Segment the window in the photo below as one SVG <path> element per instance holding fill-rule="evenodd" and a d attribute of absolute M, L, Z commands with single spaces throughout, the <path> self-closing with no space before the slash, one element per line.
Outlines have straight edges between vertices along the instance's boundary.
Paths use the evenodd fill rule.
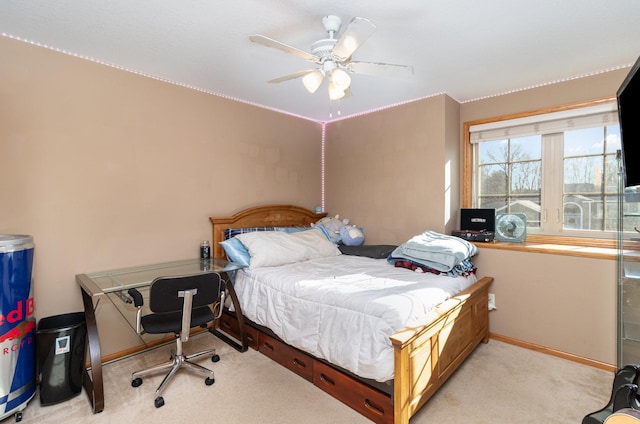
<path fill-rule="evenodd" d="M 527 217 L 527 233 L 533 235 L 603 238 L 613 239 L 617 230 L 619 169 L 617 153 L 621 147 L 616 104 L 609 100 L 579 107 L 486 122 L 465 124 L 465 184 L 464 207 L 495 208 L 497 213 L 510 212 L 524 213 Z"/>
<path fill-rule="evenodd" d="M 619 125 L 611 125 L 575 130 L 564 131 L 562 139 L 563 145 L 563 187 L 562 204 L 564 220 L 562 230 L 576 230 L 614 232 L 617 230 L 618 214 L 617 210 L 618 174 L 619 167 L 616 157 L 616 152 L 621 148 Z"/>
<path fill-rule="evenodd" d="M 495 208 L 497 213 L 506 212 L 527 212 L 528 227 L 539 227 L 540 221 L 541 188 L 542 174 L 542 159 L 541 154 L 542 140 L 541 136 L 531 136 L 489 141 L 477 145 L 477 153 L 478 161 L 475 185 L 477 192 L 475 207 L 484 208 Z"/>

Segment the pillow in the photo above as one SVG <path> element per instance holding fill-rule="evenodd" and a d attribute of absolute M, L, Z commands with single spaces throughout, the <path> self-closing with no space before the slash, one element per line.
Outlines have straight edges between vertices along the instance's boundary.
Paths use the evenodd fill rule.
<path fill-rule="evenodd" d="M 224 230 L 224 235 L 225 241 L 219 242 L 219 243 L 223 248 L 228 259 L 232 262 L 249 267 L 251 256 L 249 252 L 239 239 L 234 238 L 236 235 L 254 232 L 275 231 L 282 231 L 288 233 L 292 233 L 309 230 L 315 228 L 314 227 L 307 227 L 257 227 L 235 228 L 228 228 Z M 328 240 L 331 239 L 322 227 L 315 227 L 321 230 Z"/>
<path fill-rule="evenodd" d="M 248 227 L 246 228 L 226 228 L 224 231 L 224 240 L 228 240 L 232 238 L 237 235 L 250 232 L 265 231 L 274 231 L 276 227 Z"/>
<path fill-rule="evenodd" d="M 274 227 L 275 232 L 276 231 L 282 231 L 288 233 L 293 233 L 302 231 L 306 231 L 311 229 L 314 227 L 306 226 L 296 226 L 294 227 Z"/>
<path fill-rule="evenodd" d="M 292 233 L 281 231 L 255 232 L 241 234 L 235 237 L 244 245 L 251 255 L 249 269 L 260 267 L 274 266 L 303 261 L 316 258 L 336 256 L 341 254 L 338 248 L 329 241 L 318 228 Z"/>
<path fill-rule="evenodd" d="M 311 226 L 296 226 L 294 227 L 257 227 L 235 228 L 228 228 L 224 230 L 224 239 L 227 240 L 232 238 L 237 235 L 251 232 L 264 231 L 283 231 L 288 233 L 292 233 L 301 231 L 305 231 L 313 228 L 317 228 L 321 230 L 330 241 L 331 238 L 324 227 L 320 226 L 313 227 Z"/>
<path fill-rule="evenodd" d="M 238 238 L 233 237 L 229 239 L 218 243 L 223 247 L 225 252 L 228 259 L 232 262 L 245 266 L 249 266 L 250 262 L 250 253 Z"/>
<path fill-rule="evenodd" d="M 242 265 L 248 266 L 250 262 L 250 255 L 248 251 L 240 241 L 234 238 L 236 235 L 250 232 L 265 231 L 273 231 L 275 227 L 248 227 L 244 228 L 226 228 L 224 231 L 224 237 L 225 241 L 219 243 L 223 248 L 229 261 Z"/>
<path fill-rule="evenodd" d="M 304 227 L 274 227 L 275 232 L 276 231 L 283 231 L 287 233 L 293 233 L 302 231 L 306 231 L 312 229 L 319 229 L 328 240 L 333 242 L 332 238 L 331 238 L 326 229 L 322 226 L 306 226 Z"/>

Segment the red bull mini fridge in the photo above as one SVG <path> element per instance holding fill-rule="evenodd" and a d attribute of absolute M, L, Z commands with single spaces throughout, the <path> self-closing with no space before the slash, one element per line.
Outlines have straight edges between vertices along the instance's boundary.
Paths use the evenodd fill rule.
<path fill-rule="evenodd" d="M 0 400 L 0 421 L 14 413 L 18 422 L 22 419 L 22 412 L 35 393 L 36 385 L 36 322 L 34 314 L 32 275 L 34 252 L 32 236 L 0 234 Z"/>

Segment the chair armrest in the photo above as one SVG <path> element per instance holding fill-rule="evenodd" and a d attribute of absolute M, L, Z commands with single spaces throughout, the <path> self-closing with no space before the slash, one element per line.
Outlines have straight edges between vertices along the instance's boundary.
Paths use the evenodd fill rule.
<path fill-rule="evenodd" d="M 143 331 L 141 324 L 141 319 L 142 307 L 144 304 L 143 296 L 137 289 L 133 288 L 128 290 L 128 293 L 132 298 L 137 309 L 136 316 L 136 325 L 135 329 L 137 334 L 142 335 Z"/>
<path fill-rule="evenodd" d="M 128 293 L 132 298 L 136 307 L 142 307 L 144 303 L 142 294 L 137 290 L 137 289 L 133 288 L 128 290 Z"/>

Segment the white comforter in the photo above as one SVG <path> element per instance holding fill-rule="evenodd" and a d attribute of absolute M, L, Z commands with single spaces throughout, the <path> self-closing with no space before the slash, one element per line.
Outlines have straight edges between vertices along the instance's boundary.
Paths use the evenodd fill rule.
<path fill-rule="evenodd" d="M 257 268 L 238 272 L 234 286 L 245 316 L 256 323 L 267 327 L 289 344 L 350 371 L 361 377 L 384 381 L 393 379 L 393 351 L 389 336 L 429 311 L 438 304 L 473 284 L 476 280 L 475 276 L 453 278 L 415 272 L 391 265 L 386 260 L 344 255 L 334 257 L 315 259 L 282 266 Z"/>

